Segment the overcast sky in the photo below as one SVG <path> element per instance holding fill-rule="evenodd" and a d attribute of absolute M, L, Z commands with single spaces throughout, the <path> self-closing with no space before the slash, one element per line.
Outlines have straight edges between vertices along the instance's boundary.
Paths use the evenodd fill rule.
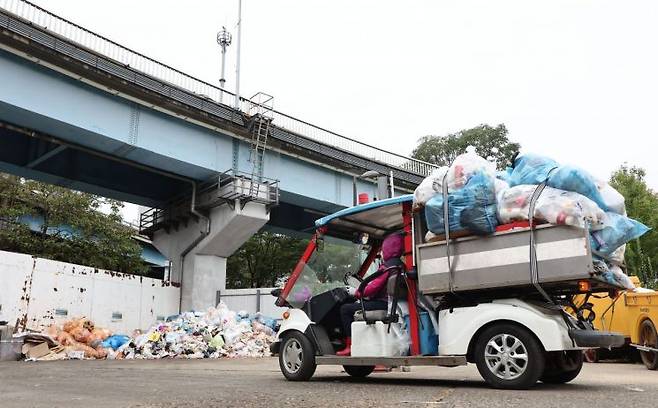
<path fill-rule="evenodd" d="M 658 87 L 658 1 L 461 1 L 320 1 L 244 0 L 241 87 L 245 97 L 261 90 L 274 95 L 276 109 L 365 142 L 408 155 L 421 135 L 444 134 L 484 123 L 507 125 L 511 139 L 520 143 L 524 150 L 546 154 L 564 163 L 578 164 L 603 179 L 624 162 L 646 168 L 650 186 L 658 191 L 658 166 L 656 130 Z M 213 83 L 218 83 L 220 60 L 215 35 L 222 24 L 235 33 L 238 1 L 127 1 L 33 0 L 39 5 L 133 49 Z M 229 49 L 227 89 L 234 89 L 234 45 Z"/>

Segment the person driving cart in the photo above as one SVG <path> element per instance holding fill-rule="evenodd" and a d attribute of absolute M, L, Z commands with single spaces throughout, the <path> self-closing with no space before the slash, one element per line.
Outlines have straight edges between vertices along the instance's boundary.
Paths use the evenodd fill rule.
<path fill-rule="evenodd" d="M 382 257 L 384 261 L 374 273 L 363 281 L 358 289 L 350 288 L 350 293 L 358 300 L 354 302 L 343 304 L 340 309 L 341 317 L 343 328 L 345 348 L 337 352 L 336 355 L 341 356 L 351 356 L 351 325 L 354 320 L 354 315 L 356 311 L 364 309 L 367 311 L 380 310 L 388 310 L 387 284 L 390 270 L 402 266 L 402 262 L 400 258 L 404 250 L 404 239 L 402 234 L 395 233 L 387 236 L 382 243 Z"/>

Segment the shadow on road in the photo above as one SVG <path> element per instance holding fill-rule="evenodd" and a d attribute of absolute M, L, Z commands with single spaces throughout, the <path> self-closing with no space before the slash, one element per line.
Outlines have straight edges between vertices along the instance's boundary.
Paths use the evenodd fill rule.
<path fill-rule="evenodd" d="M 468 389 L 488 389 L 495 390 L 482 381 L 466 380 L 462 380 L 418 378 L 389 378 L 382 376 L 372 376 L 364 378 L 356 378 L 345 375 L 339 376 L 320 376 L 314 377 L 309 381 L 319 383 L 326 382 L 352 384 L 376 384 L 396 386 L 427 387 L 470 388 Z M 600 391 L 606 389 L 606 387 L 593 385 L 577 384 L 565 384 L 561 385 L 538 383 L 530 390 L 541 391 L 559 391 L 560 393 L 577 392 L 585 392 Z"/>

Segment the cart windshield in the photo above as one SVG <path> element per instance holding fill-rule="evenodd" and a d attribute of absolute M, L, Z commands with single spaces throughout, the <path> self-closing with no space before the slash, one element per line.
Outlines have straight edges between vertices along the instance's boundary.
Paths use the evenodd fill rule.
<path fill-rule="evenodd" d="M 370 249 L 370 245 L 357 244 L 351 241 L 325 236 L 322 250 L 315 251 L 309 260 L 303 265 L 303 269 L 285 300 L 293 307 L 300 308 L 312 297 L 336 288 L 346 286 L 344 279 L 346 274 L 356 274 L 366 259 Z M 374 261 L 366 275 L 376 269 Z"/>

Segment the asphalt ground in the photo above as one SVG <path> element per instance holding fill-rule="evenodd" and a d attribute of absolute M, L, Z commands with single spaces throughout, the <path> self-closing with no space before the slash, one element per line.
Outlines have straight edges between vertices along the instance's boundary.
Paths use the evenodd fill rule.
<path fill-rule="evenodd" d="M 585 365 L 581 374 L 572 383 L 558 386 L 540 384 L 528 391 L 491 390 L 481 379 L 474 365 L 454 368 L 412 367 L 410 372 L 375 373 L 365 379 L 355 379 L 348 376 L 338 366 L 320 366 L 310 382 L 289 382 L 280 374 L 276 358 L 262 359 L 115 361 L 0 362 L 0 407 L 78 407 L 91 408 L 114 407 L 395 407 L 519 407 L 529 408 L 550 407 L 658 407 L 658 372 L 648 371 L 643 365 L 602 363 Z"/>

